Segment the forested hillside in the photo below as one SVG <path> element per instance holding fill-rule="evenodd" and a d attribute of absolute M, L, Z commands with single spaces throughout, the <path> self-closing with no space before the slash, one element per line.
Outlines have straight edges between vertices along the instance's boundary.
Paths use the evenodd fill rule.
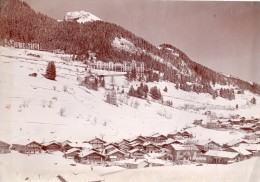
<path fill-rule="evenodd" d="M 121 62 L 125 60 L 129 60 L 143 61 L 147 71 L 147 77 L 154 78 L 149 75 L 153 74 L 152 70 L 156 70 L 163 74 L 161 79 L 175 83 L 177 88 L 187 91 L 193 91 L 199 93 L 209 93 L 215 98 L 220 94 L 211 87 L 216 84 L 225 85 L 232 85 L 241 89 L 249 90 L 260 95 L 260 86 L 255 83 L 252 84 L 234 77 L 228 77 L 214 71 L 191 60 L 188 56 L 178 49 L 171 45 L 167 44 L 161 44 L 158 48 L 147 41 L 134 35 L 134 34 L 115 24 L 102 21 L 87 22 L 82 24 L 72 21 L 65 21 L 59 22 L 45 15 L 38 13 L 31 9 L 27 3 L 17 0 L 2 0 L 0 8 L 0 40 L 5 39 L 26 42 L 34 42 L 40 44 L 41 49 L 51 51 L 57 49 L 65 50 L 65 53 L 77 55 L 77 58 L 82 60 L 88 58 L 88 51 L 95 52 L 98 60 L 106 61 Z M 122 38 L 130 42 L 133 46 L 134 51 L 130 51 L 126 49 L 116 48 L 113 44 L 117 38 Z M 230 93 L 227 99 L 233 99 L 234 90 L 231 89 L 225 93 Z M 127 46 L 120 42 L 119 47 Z M 154 79 L 150 79 L 147 81 L 158 81 Z"/>

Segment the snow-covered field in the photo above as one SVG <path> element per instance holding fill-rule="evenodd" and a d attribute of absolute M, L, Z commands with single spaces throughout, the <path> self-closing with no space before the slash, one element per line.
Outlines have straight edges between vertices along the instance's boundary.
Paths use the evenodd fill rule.
<path fill-rule="evenodd" d="M 157 132 L 165 134 L 180 130 L 186 127 L 199 139 L 212 139 L 222 144 L 241 137 L 245 134 L 241 132 L 218 131 L 192 126 L 194 119 L 202 119 L 206 122 L 207 118 L 203 113 L 209 109 L 218 116 L 227 116 L 238 114 L 247 117 L 260 117 L 260 97 L 246 91 L 244 95 L 237 95 L 235 100 L 229 101 L 219 97 L 215 100 L 208 94 L 189 93 L 175 89 L 174 84 L 165 82 L 153 83 L 148 83 L 149 88 L 155 85 L 160 88 L 165 100 L 172 100 L 174 109 L 155 102 L 150 102 L 132 97 L 116 107 L 105 102 L 105 89 L 101 88 L 96 92 L 79 85 L 79 80 L 86 74 L 85 65 L 80 62 L 68 62 L 61 60 L 61 55 L 47 52 L 0 47 L 0 140 L 10 143 L 26 144 L 33 140 L 40 142 L 47 142 L 52 140 L 63 141 L 67 139 L 76 142 L 82 142 L 96 137 L 101 137 L 108 141 L 117 141 L 123 138 L 131 138 L 137 135 L 149 135 Z M 251 171 L 252 165 L 259 167 L 259 160 L 252 159 L 248 161 L 221 167 L 221 166 L 200 167 L 178 166 L 162 168 L 158 174 L 156 168 L 126 171 L 106 176 L 106 181 L 115 181 L 125 176 L 124 181 L 139 181 L 147 175 L 150 181 L 175 181 L 183 181 L 181 177 L 185 173 L 190 174 L 190 180 L 194 174 L 201 177 L 206 169 L 210 172 L 204 177 L 206 182 L 212 176 L 215 181 L 238 181 L 244 179 L 257 179 Z M 21 154 L 13 154 L 0 155 L 1 162 L 6 168 L 16 166 L 14 170 L 14 178 L 24 179 L 27 174 L 26 170 L 38 169 L 34 166 L 40 166 L 41 174 L 53 167 L 54 171 L 66 170 L 70 171 L 76 167 L 68 164 L 73 161 L 59 162 L 56 166 L 54 161 L 66 161 L 60 156 L 48 156 L 49 161 L 45 155 L 29 157 Z M 47 80 L 43 75 L 50 60 L 55 62 L 57 75 L 56 81 Z M 115 76 L 116 87 L 127 92 L 131 85 L 137 86 L 138 82 L 128 83 L 123 76 Z M 183 110 L 187 104 L 205 108 L 201 110 Z M 248 101 L 254 96 L 258 105 L 248 105 Z M 78 173 L 90 169 L 86 166 L 77 167 Z M 137 109 L 130 104 L 137 101 L 141 104 Z M 106 77 L 106 87 L 109 88 L 110 77 Z M 162 117 L 158 113 L 166 112 L 169 117 Z M 40 58 L 26 55 L 30 53 L 40 55 Z M 58 114 L 63 107 L 65 111 L 63 117 Z M 30 77 L 30 73 L 37 73 L 37 77 Z M 241 107 L 237 110 L 233 109 L 237 103 Z M 63 163 L 69 167 L 59 167 L 60 163 Z M 169 92 L 162 91 L 166 85 Z M 118 94 L 124 101 L 126 96 Z M 47 165 L 40 165 L 40 160 Z M 16 161 L 18 155 L 21 161 Z M 1 178 L 6 180 L 7 175 Z M 4 174 L 1 170 L 0 177 Z M 220 180 L 221 176 L 226 178 Z M 183 172 L 186 170 L 191 173 Z M 200 178 L 196 177 L 193 181 Z"/>
<path fill-rule="evenodd" d="M 164 167 L 153 167 L 138 169 L 131 169 L 127 170 L 122 168 L 113 166 L 111 167 L 93 166 L 93 171 L 91 171 L 91 167 L 87 165 L 77 164 L 74 166 L 70 164 L 76 164 L 71 160 L 66 160 L 59 155 L 49 154 L 38 154 L 29 156 L 14 152 L 10 154 L 0 155 L 0 181 L 8 182 L 19 181 L 25 181 L 26 177 L 30 181 L 34 182 L 39 181 L 59 181 L 56 176 L 61 175 L 72 182 L 85 181 L 94 173 L 107 182 L 134 182 L 138 181 L 147 182 L 172 182 L 176 181 L 181 182 L 188 182 L 192 181 L 197 182 L 220 182 L 218 181 L 227 182 L 257 182 L 260 178 L 260 158 L 253 158 L 237 163 L 226 165 L 203 164 L 203 166 L 196 166 L 195 164 L 170 166 Z"/>

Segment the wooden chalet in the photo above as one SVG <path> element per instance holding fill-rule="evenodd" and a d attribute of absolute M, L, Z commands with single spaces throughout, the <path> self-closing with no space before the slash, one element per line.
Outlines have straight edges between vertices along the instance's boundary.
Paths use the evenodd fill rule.
<path fill-rule="evenodd" d="M 72 148 L 68 150 L 64 153 L 64 157 L 67 158 L 72 158 L 72 159 L 76 156 L 81 152 L 81 150 L 76 148 Z"/>
<path fill-rule="evenodd" d="M 167 140 L 168 138 L 164 135 L 157 133 L 155 134 L 154 134 L 151 136 L 146 138 L 151 142 L 158 143 L 161 143 Z"/>
<path fill-rule="evenodd" d="M 121 145 L 127 145 L 131 142 L 129 140 L 125 139 L 124 139 L 118 143 L 119 147 Z"/>
<path fill-rule="evenodd" d="M 168 134 L 167 137 L 173 139 L 178 139 L 182 138 L 182 133 L 181 132 L 177 132 L 177 133 Z"/>
<path fill-rule="evenodd" d="M 79 163 L 86 164 L 94 164 L 92 163 L 100 164 L 104 162 L 106 157 L 103 155 L 99 153 L 92 150 L 82 150 L 84 151 L 80 151 L 82 152 L 76 156 L 75 155 L 75 159 L 79 161 Z"/>
<path fill-rule="evenodd" d="M 106 154 L 106 159 L 109 161 L 114 162 L 112 161 L 117 161 L 124 160 L 125 158 L 125 153 L 117 149 L 116 149 L 112 151 L 110 151 L 110 152 Z"/>
<path fill-rule="evenodd" d="M 135 144 L 131 144 L 131 145 L 133 149 L 137 149 L 144 150 L 144 146 L 143 145 L 138 143 L 133 143 Z"/>
<path fill-rule="evenodd" d="M 26 145 L 25 146 L 25 151 L 23 152 L 32 154 L 37 153 L 41 153 L 42 149 L 43 146 L 40 144 L 34 141 L 31 142 Z"/>
<path fill-rule="evenodd" d="M 244 143 L 247 144 L 247 141 L 240 139 L 236 140 L 234 140 L 227 142 L 229 143 L 224 144 L 224 147 L 227 147 L 225 148 L 230 147 L 238 147 L 239 145 Z"/>
<path fill-rule="evenodd" d="M 240 153 L 234 152 L 221 151 L 215 150 L 210 150 L 208 151 L 204 154 L 206 158 L 206 162 L 208 163 L 215 164 L 226 164 L 234 162 L 237 160 L 238 160 L 239 154 Z"/>
<path fill-rule="evenodd" d="M 239 153 L 238 161 L 239 160 L 243 160 L 251 158 L 253 155 L 252 153 L 241 147 L 231 147 L 227 149 L 224 151 L 235 152 Z"/>
<path fill-rule="evenodd" d="M 105 141 L 101 139 L 96 137 L 96 138 L 93 139 L 88 142 L 87 143 L 91 144 L 94 149 L 104 149 L 106 142 Z"/>
<path fill-rule="evenodd" d="M 2 141 L 0 141 L 0 154 L 8 153 L 12 152 L 10 150 L 10 147 L 11 145 Z"/>
<path fill-rule="evenodd" d="M 124 151 L 122 152 L 126 152 L 129 151 L 133 149 L 133 147 L 128 144 L 122 144 L 124 145 L 119 145 L 119 150 Z"/>
<path fill-rule="evenodd" d="M 188 145 L 182 144 L 184 145 L 176 144 L 172 144 L 171 147 L 173 161 L 174 161 L 190 160 L 190 161 L 194 160 L 199 152 L 199 150 L 195 145 L 191 144 L 186 144 Z"/>
<path fill-rule="evenodd" d="M 159 147 L 156 145 L 152 143 L 145 143 L 143 144 L 144 150 L 146 153 L 159 153 L 160 151 L 160 147 Z"/>
<path fill-rule="evenodd" d="M 141 159 L 137 159 L 133 160 L 129 160 L 125 161 L 125 167 L 129 169 L 135 169 L 149 167 L 149 162 L 147 160 Z"/>
<path fill-rule="evenodd" d="M 195 145 L 196 145 L 199 150 L 203 153 L 204 153 L 209 150 L 221 150 L 222 148 L 223 147 L 219 144 L 213 141 L 209 140 L 201 140 L 197 141 Z"/>
<path fill-rule="evenodd" d="M 72 144 L 73 143 L 68 140 L 67 140 L 61 143 L 61 151 L 64 152 L 65 152 L 73 148 Z"/>
<path fill-rule="evenodd" d="M 118 149 L 118 148 L 113 145 L 109 145 L 105 147 L 104 152 L 106 154 L 110 153 L 110 152 L 115 150 Z"/>
<path fill-rule="evenodd" d="M 42 148 L 47 152 L 50 153 L 58 151 L 62 150 L 61 149 L 61 145 L 57 142 L 52 142 L 45 144 L 46 145 Z"/>
<path fill-rule="evenodd" d="M 134 150 L 130 150 L 127 155 L 129 157 L 127 158 L 134 159 L 143 159 L 145 154 L 145 152 L 141 150 L 137 149 L 132 149 Z"/>

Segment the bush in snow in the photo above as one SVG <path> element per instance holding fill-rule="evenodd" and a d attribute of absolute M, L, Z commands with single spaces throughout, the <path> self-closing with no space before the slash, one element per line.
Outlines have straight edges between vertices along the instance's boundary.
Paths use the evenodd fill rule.
<path fill-rule="evenodd" d="M 56 76 L 56 67 L 53 61 L 52 61 L 48 63 L 46 70 L 45 76 L 46 78 L 51 80 L 55 80 Z"/>
<path fill-rule="evenodd" d="M 65 108 L 63 107 L 61 108 L 60 109 L 58 113 L 60 116 L 64 116 L 65 114 Z"/>
<path fill-rule="evenodd" d="M 167 109 L 164 109 L 160 110 L 156 113 L 159 115 L 166 118 L 167 119 L 172 119 L 172 113 L 166 110 Z"/>
<path fill-rule="evenodd" d="M 256 104 L 256 100 L 254 96 L 250 101 L 250 103 L 255 105 Z"/>

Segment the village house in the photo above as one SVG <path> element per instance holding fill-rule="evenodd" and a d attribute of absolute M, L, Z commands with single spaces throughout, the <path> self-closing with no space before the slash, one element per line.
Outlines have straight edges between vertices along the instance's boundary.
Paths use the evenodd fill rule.
<path fill-rule="evenodd" d="M 154 134 L 151 136 L 146 138 L 151 142 L 158 143 L 161 143 L 167 140 L 168 138 L 165 136 L 161 134 L 157 133 L 155 134 Z"/>
<path fill-rule="evenodd" d="M 171 133 L 167 135 L 167 138 L 176 139 L 182 139 L 182 133 L 180 132 L 176 132 L 178 133 Z"/>
<path fill-rule="evenodd" d="M 183 131 L 185 132 L 182 132 L 182 137 L 185 138 L 193 138 L 193 135 L 187 131 Z"/>
<path fill-rule="evenodd" d="M 227 164 L 232 162 L 236 162 L 234 161 L 238 160 L 239 153 L 235 152 L 220 151 L 214 150 L 210 150 L 208 151 L 204 154 L 206 158 L 206 162 L 208 163 L 215 164 Z"/>
<path fill-rule="evenodd" d="M 232 125 L 239 125 L 243 124 L 244 120 L 245 119 L 232 119 L 231 122 Z"/>
<path fill-rule="evenodd" d="M 143 159 L 145 154 L 145 152 L 141 150 L 137 149 L 133 149 L 133 150 L 128 151 L 128 156 L 127 154 L 128 158 L 133 159 L 131 158 L 136 159 Z"/>
<path fill-rule="evenodd" d="M 115 150 L 118 149 L 118 148 L 111 144 L 106 146 L 105 146 L 104 150 L 104 154 L 106 154 L 110 153 L 110 152 Z"/>
<path fill-rule="evenodd" d="M 2 141 L 0 141 L 0 154 L 6 153 L 10 153 L 11 151 L 10 152 L 10 147 L 11 145 Z"/>
<path fill-rule="evenodd" d="M 50 143 L 46 143 L 43 148 L 46 152 L 50 153 L 58 151 L 62 150 L 61 149 L 61 145 L 57 142 L 48 142 Z"/>
<path fill-rule="evenodd" d="M 144 150 L 144 146 L 143 145 L 138 143 L 133 143 L 135 144 L 131 144 L 131 145 L 133 149 L 137 149 Z"/>
<path fill-rule="evenodd" d="M 246 141 L 241 139 L 236 139 L 238 140 L 234 140 L 227 142 L 229 143 L 224 144 L 224 147 L 228 148 L 229 147 L 237 147 L 241 144 L 244 143 L 248 144 L 247 143 Z"/>
<path fill-rule="evenodd" d="M 104 149 L 104 147 L 106 143 L 105 141 L 101 139 L 96 137 L 96 138 L 93 139 L 86 143 L 88 143 L 92 145 L 94 149 L 102 149 L 100 150 Z"/>
<path fill-rule="evenodd" d="M 130 144 L 130 145 L 138 143 L 138 144 L 142 144 L 145 143 L 146 140 L 141 138 L 137 138 L 133 140 L 132 140 Z"/>
<path fill-rule="evenodd" d="M 119 145 L 119 149 L 124 152 L 125 152 L 129 151 L 133 149 L 133 147 L 128 144 L 121 144 L 123 145 Z"/>
<path fill-rule="evenodd" d="M 99 153 L 92 150 L 82 150 L 84 151 L 80 151 L 82 152 L 76 156 L 75 155 L 75 160 L 77 160 L 80 162 L 78 163 L 87 164 L 94 164 L 92 163 L 100 164 L 104 162 L 106 157 L 103 155 Z"/>
<path fill-rule="evenodd" d="M 239 153 L 238 160 L 241 160 L 239 161 L 251 158 L 253 155 L 252 153 L 241 147 L 230 147 L 232 148 L 228 148 L 226 151 L 232 152 L 236 152 Z"/>
<path fill-rule="evenodd" d="M 209 150 L 221 150 L 222 148 L 223 147 L 219 144 L 213 141 L 209 140 L 198 140 L 195 145 L 196 145 L 199 150 L 203 153 L 204 153 Z"/>
<path fill-rule="evenodd" d="M 149 162 L 147 160 L 141 159 L 137 159 L 131 160 L 132 159 L 124 161 L 125 167 L 129 169 L 135 169 L 149 167 Z"/>
<path fill-rule="evenodd" d="M 68 150 L 67 150 L 64 155 L 65 158 L 72 158 L 72 159 L 76 156 L 81 152 L 81 150 L 76 148 L 72 148 Z"/>
<path fill-rule="evenodd" d="M 242 143 L 244 144 L 240 144 L 240 146 L 238 146 L 252 153 L 253 156 L 260 156 L 260 145 L 258 144 L 250 144 Z"/>
<path fill-rule="evenodd" d="M 220 128 L 221 124 L 220 126 L 220 123 L 211 121 L 206 123 L 206 128 L 213 129 Z"/>
<path fill-rule="evenodd" d="M 176 144 L 172 144 L 171 147 L 173 161 L 174 161 L 190 160 L 191 161 L 195 159 L 197 154 L 198 154 L 199 150 L 195 145 L 191 144 L 184 145 Z"/>
<path fill-rule="evenodd" d="M 41 153 L 42 149 L 43 146 L 40 144 L 34 141 L 31 142 L 26 145 L 25 146 L 25 151 L 23 152 L 32 154 L 37 153 Z"/>
<path fill-rule="evenodd" d="M 112 151 L 110 151 L 110 152 L 106 154 L 107 160 L 113 162 L 113 161 L 117 161 L 124 160 L 125 158 L 125 153 L 117 149 L 116 149 Z"/>
<path fill-rule="evenodd" d="M 16 144 L 12 144 L 11 148 L 9 149 L 16 151 L 17 151 L 21 153 L 26 153 L 26 146 L 24 145 Z"/>
<path fill-rule="evenodd" d="M 152 143 L 145 143 L 143 144 L 144 150 L 146 153 L 159 153 L 160 151 L 160 147 L 159 147 L 156 145 Z"/>
<path fill-rule="evenodd" d="M 61 143 L 61 151 L 64 152 L 65 152 L 70 149 L 74 147 L 70 145 L 72 144 L 72 142 L 68 140 L 65 140 L 65 141 Z"/>

